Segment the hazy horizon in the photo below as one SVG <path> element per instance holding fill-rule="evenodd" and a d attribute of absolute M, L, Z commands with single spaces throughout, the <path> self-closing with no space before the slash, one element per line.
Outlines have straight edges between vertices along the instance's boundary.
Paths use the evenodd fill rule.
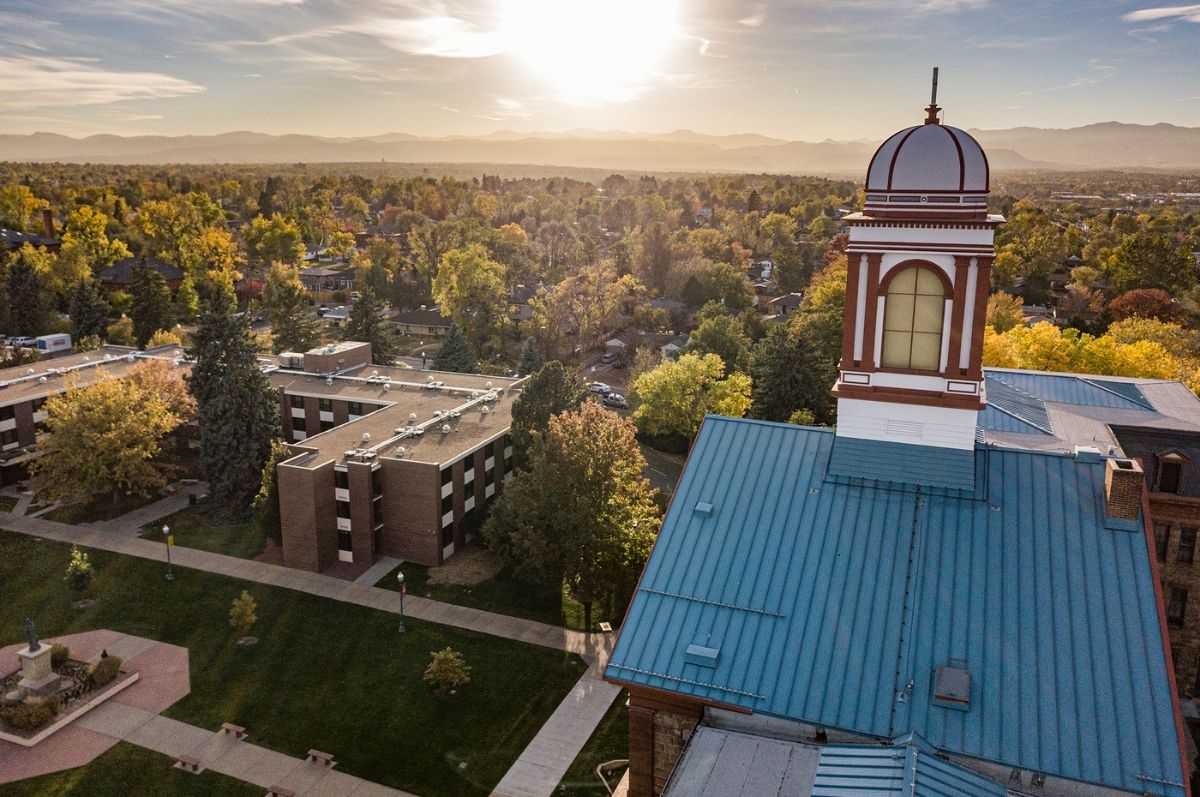
<path fill-rule="evenodd" d="M 0 134 L 211 135 L 238 131 L 362 138 L 393 133 L 432 137 L 594 130 L 664 133 L 685 129 L 712 136 L 754 134 L 790 141 L 879 139 L 902 125 L 917 122 L 928 99 L 930 67 L 941 66 L 940 100 L 947 122 L 967 129 L 1068 128 L 1110 121 L 1199 127 L 1200 5 L 1162 6 L 1123 0 L 1069 5 L 1048 0 L 805 0 L 787 3 L 704 0 L 612 0 L 605 4 L 548 0 L 222 0 L 93 0 L 87 3 L 14 1 L 1 8 Z"/>

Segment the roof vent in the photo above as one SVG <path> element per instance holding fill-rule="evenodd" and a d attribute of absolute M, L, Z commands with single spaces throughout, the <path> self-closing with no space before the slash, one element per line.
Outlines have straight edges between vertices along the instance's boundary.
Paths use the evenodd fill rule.
<path fill-rule="evenodd" d="M 332 377 L 327 377 L 324 383 L 328 386 L 333 384 L 333 380 Z"/>
<path fill-rule="evenodd" d="M 494 384 L 490 381 L 486 381 L 488 382 L 485 382 L 485 387 L 489 390 L 491 390 Z"/>
<path fill-rule="evenodd" d="M 934 678 L 933 704 L 939 706 L 960 711 L 968 711 L 970 706 L 971 678 L 964 661 L 952 659 L 950 665 L 943 666 L 936 668 Z"/>
<path fill-rule="evenodd" d="M 415 424 L 417 420 L 417 414 L 415 413 L 410 413 L 409 416 L 409 423 L 411 424 Z"/>
<path fill-rule="evenodd" d="M 1106 464 L 1105 484 L 1106 509 L 1108 517 L 1126 520 L 1136 520 L 1139 515 L 1144 481 L 1142 467 L 1133 459 L 1109 459 Z"/>
<path fill-rule="evenodd" d="M 406 449 L 402 446 L 400 446 L 395 449 L 395 455 L 397 458 L 401 458 L 405 455 Z"/>
<path fill-rule="evenodd" d="M 42 376 L 38 379 L 39 383 L 45 383 L 47 382 L 47 378 L 46 376 Z"/>
<path fill-rule="evenodd" d="M 366 432 L 362 434 L 361 442 L 364 446 L 370 442 L 370 434 Z"/>
<path fill-rule="evenodd" d="M 451 430 L 451 427 L 447 424 L 448 425 L 443 425 L 441 428 L 441 433 L 445 435 L 445 434 L 449 434 Z"/>
<path fill-rule="evenodd" d="M 706 502 L 698 502 L 695 507 L 694 511 L 698 514 L 707 515 L 711 515 L 713 508 L 713 504 Z"/>
<path fill-rule="evenodd" d="M 481 408 L 481 413 L 482 415 L 486 415 L 490 413 L 491 411 L 490 407 L 484 404 Z"/>
<path fill-rule="evenodd" d="M 1077 445 L 1074 449 L 1074 454 L 1076 462 L 1085 462 L 1096 463 L 1102 460 L 1101 451 L 1095 446 Z"/>
<path fill-rule="evenodd" d="M 688 645 L 684 653 L 684 662 L 708 668 L 715 668 L 718 664 L 721 640 L 706 640 L 703 644 L 695 643 Z"/>

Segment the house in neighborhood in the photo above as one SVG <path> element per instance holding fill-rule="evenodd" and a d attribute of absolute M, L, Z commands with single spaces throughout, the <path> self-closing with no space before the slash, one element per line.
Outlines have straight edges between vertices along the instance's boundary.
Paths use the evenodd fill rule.
<path fill-rule="evenodd" d="M 769 316 L 778 320 L 783 320 L 796 311 L 801 306 L 803 298 L 803 294 L 798 292 L 792 292 L 774 298 L 765 303 L 765 310 Z"/>
<path fill-rule="evenodd" d="M 355 275 L 353 269 L 338 269 L 325 266 L 312 266 L 302 268 L 298 271 L 300 280 L 307 290 L 314 292 L 319 292 L 339 290 L 354 290 L 356 283 Z"/>
<path fill-rule="evenodd" d="M 423 306 L 419 309 L 396 312 L 389 320 L 396 326 L 398 332 L 406 336 L 429 337 L 443 337 L 453 320 L 443 315 L 438 307 L 428 309 Z"/>
<path fill-rule="evenodd" d="M 171 290 L 177 289 L 182 281 L 184 274 L 182 269 L 155 257 L 139 256 L 131 256 L 118 261 L 100 271 L 96 276 L 97 281 L 102 289 L 110 291 L 118 290 L 129 291 L 133 283 L 137 266 L 143 262 L 160 273 Z"/>
<path fill-rule="evenodd" d="M 52 211 L 48 209 L 42 209 L 42 232 L 38 234 L 18 231 L 0 227 L 0 252 L 8 252 L 17 250 L 27 244 L 37 248 L 43 248 L 51 252 L 57 252 L 61 247 L 61 240 L 56 234 Z"/>
<path fill-rule="evenodd" d="M 670 338 L 659 346 L 659 351 L 663 358 L 669 360 L 674 361 L 683 351 L 689 341 L 690 335 L 682 334 Z"/>
<path fill-rule="evenodd" d="M 966 132 L 942 124 L 932 102 L 925 123 L 900 131 L 880 145 L 867 170 L 864 211 L 850 214 L 844 335 L 836 384 L 837 428 L 817 428 L 709 415 L 701 427 L 605 670 L 605 679 L 629 689 L 629 796 L 744 795 L 990 795 L 1187 797 L 1192 772 L 1174 674 L 1171 623 L 1189 623 L 1183 585 L 1164 602 L 1156 560 L 1187 559 L 1192 516 L 1170 514 L 1185 503 L 1192 431 L 1200 430 L 1196 399 L 1173 383 L 982 369 L 982 347 L 996 229 L 1005 219 L 988 213 L 989 167 L 981 146 Z"/>

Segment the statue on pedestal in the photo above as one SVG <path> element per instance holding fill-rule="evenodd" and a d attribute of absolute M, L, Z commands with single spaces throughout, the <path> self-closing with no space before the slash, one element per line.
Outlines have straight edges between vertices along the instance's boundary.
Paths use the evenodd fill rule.
<path fill-rule="evenodd" d="M 34 624 L 31 618 L 25 619 L 25 632 L 28 643 L 28 651 L 35 652 L 40 649 L 40 645 Z"/>

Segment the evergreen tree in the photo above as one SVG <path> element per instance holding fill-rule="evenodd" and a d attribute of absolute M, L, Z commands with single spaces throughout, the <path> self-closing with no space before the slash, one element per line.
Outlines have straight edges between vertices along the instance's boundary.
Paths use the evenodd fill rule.
<path fill-rule="evenodd" d="M 198 310 L 199 298 L 190 274 L 185 274 L 175 293 L 174 304 L 175 318 L 182 322 L 190 322 L 194 320 Z"/>
<path fill-rule="evenodd" d="M 274 263 L 270 269 L 263 292 L 263 301 L 272 329 L 272 347 L 274 352 L 305 352 L 320 344 L 320 321 L 313 312 L 307 292 L 294 269 L 280 263 Z"/>
<path fill-rule="evenodd" d="M 540 370 L 544 363 L 544 358 L 533 338 L 527 338 L 522 347 L 518 369 L 519 373 L 526 376 L 535 373 Z"/>
<path fill-rule="evenodd" d="M 436 370 L 466 373 L 473 373 L 476 369 L 475 355 L 468 341 L 457 324 L 452 322 L 444 335 L 441 346 L 433 359 L 432 367 Z"/>
<path fill-rule="evenodd" d="M 808 410 L 816 421 L 825 422 L 832 420 L 833 400 L 830 391 L 836 375 L 833 365 L 808 339 L 792 333 L 785 326 L 775 325 L 754 348 L 750 361 L 749 373 L 752 379 L 752 402 L 750 413 L 752 417 L 779 422 L 787 422 L 797 410 Z"/>
<path fill-rule="evenodd" d="M 377 364 L 390 365 L 395 357 L 396 345 L 392 331 L 380 317 L 376 294 L 370 286 L 364 286 L 359 299 L 353 303 L 343 334 L 345 340 L 366 342 L 371 344 L 372 361 Z"/>
<path fill-rule="evenodd" d="M 155 332 L 161 329 L 169 329 L 173 323 L 173 309 L 170 291 L 161 273 L 142 258 L 134 266 L 131 285 L 132 299 L 131 315 L 133 323 L 135 343 L 138 348 L 144 348 Z"/>
<path fill-rule="evenodd" d="M 42 277 L 47 273 L 50 256 L 44 251 L 27 244 L 10 256 L 4 287 L 4 295 L 0 304 L 7 307 L 6 329 L 9 334 L 21 336 L 37 336 L 47 333 L 52 319 L 51 293 L 45 289 Z"/>
<path fill-rule="evenodd" d="M 510 433 L 514 451 L 514 462 L 517 468 L 523 469 L 528 466 L 533 445 L 534 433 L 544 433 L 552 416 L 578 409 L 585 399 L 586 393 L 576 375 L 559 361 L 555 360 L 547 363 L 526 382 L 520 395 L 513 403 Z"/>
<path fill-rule="evenodd" d="M 259 489 L 263 467 L 272 451 L 272 441 L 281 435 L 278 397 L 258 365 L 247 316 L 235 317 L 233 295 L 227 284 L 215 281 L 203 286 L 197 327 L 189 354 L 196 361 L 187 380 L 189 389 L 197 401 L 200 427 L 201 459 L 214 503 L 236 512 L 245 512 Z"/>
<path fill-rule="evenodd" d="M 72 295 L 69 309 L 72 327 L 72 335 L 76 341 L 91 336 L 103 338 L 106 332 L 109 306 L 93 282 L 85 279 L 79 281 Z"/>

